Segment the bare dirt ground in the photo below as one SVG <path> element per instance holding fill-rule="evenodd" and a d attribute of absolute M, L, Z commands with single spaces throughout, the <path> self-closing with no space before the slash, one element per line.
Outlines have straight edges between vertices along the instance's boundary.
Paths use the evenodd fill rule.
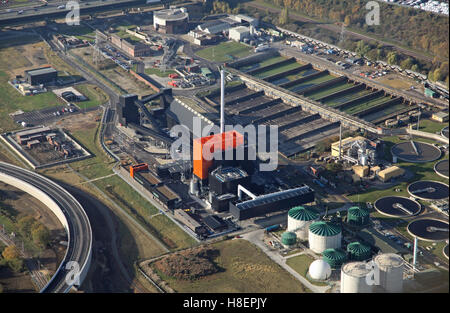
<path fill-rule="evenodd" d="M 53 125 L 57 127 L 62 127 L 66 129 L 70 132 L 81 130 L 91 129 L 97 127 L 97 122 L 94 120 L 100 115 L 101 118 L 101 110 L 94 110 L 96 111 L 91 111 L 84 113 L 72 115 L 68 115 L 68 116 L 61 119 Z"/>
<path fill-rule="evenodd" d="M 25 70 L 26 70 L 42 66 L 48 64 L 48 61 L 44 55 L 44 45 L 43 41 L 38 43 L 35 43 L 18 46 L 11 47 L 0 50 L 0 62 L 3 66 L 2 67 L 8 69 L 7 73 L 12 77 L 15 77 L 17 75 L 23 75 Z M 13 54 L 14 58 L 10 58 Z"/>
<path fill-rule="evenodd" d="M 118 66 L 115 65 L 111 68 L 100 70 L 101 73 L 116 84 L 129 93 L 133 93 L 140 96 L 147 95 L 153 93 L 152 89 L 143 83 L 137 80 L 127 72 Z M 91 47 L 83 47 L 70 50 L 75 54 L 80 57 L 87 63 L 91 66 L 95 68 L 93 61 L 93 51 Z"/>

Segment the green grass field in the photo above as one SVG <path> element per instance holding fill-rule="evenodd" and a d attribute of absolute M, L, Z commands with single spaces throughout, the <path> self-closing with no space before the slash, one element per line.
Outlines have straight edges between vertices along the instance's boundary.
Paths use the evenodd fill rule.
<path fill-rule="evenodd" d="M 441 132 L 441 131 L 444 127 L 448 126 L 448 123 L 439 123 L 439 122 L 428 119 L 421 119 L 419 123 L 420 131 L 423 131 L 431 133 Z"/>
<path fill-rule="evenodd" d="M 19 126 L 13 122 L 12 118 L 10 118 L 9 114 L 18 110 L 22 110 L 26 112 L 54 106 L 62 105 L 63 101 L 58 98 L 53 92 L 48 92 L 32 96 L 23 96 L 8 83 L 9 78 L 7 74 L 0 70 L 0 121 L 1 119 L 0 130 L 2 132 L 19 128 Z"/>
<path fill-rule="evenodd" d="M 212 293 L 222 292 L 227 293 L 247 293 L 252 292 L 259 293 L 303 293 L 308 291 L 303 285 L 277 264 L 272 261 L 267 255 L 254 245 L 244 240 L 229 240 L 210 245 L 220 251 L 220 255 L 213 260 L 223 271 L 195 280 L 190 281 L 178 280 L 158 273 L 169 285 L 173 289 L 178 292 L 201 293 L 209 292 Z"/>
<path fill-rule="evenodd" d="M 148 68 L 144 70 L 145 73 L 149 75 L 156 75 L 160 77 L 168 77 L 169 74 L 177 73 L 173 70 L 171 70 L 161 71 L 160 69 L 156 68 Z"/>
<path fill-rule="evenodd" d="M 314 260 L 313 258 L 307 255 L 303 254 L 304 255 L 300 255 L 288 258 L 286 261 L 287 266 L 288 265 L 298 273 L 309 281 L 313 284 L 319 286 L 327 286 L 327 284 L 323 282 L 317 282 L 312 280 L 307 277 L 308 270 L 310 265 Z"/>
<path fill-rule="evenodd" d="M 108 98 L 107 94 L 98 87 L 94 85 L 88 84 L 81 84 L 74 87 L 89 99 L 90 100 L 80 102 L 76 104 L 82 109 L 84 109 L 101 105 L 107 102 Z"/>
<path fill-rule="evenodd" d="M 226 42 L 210 47 L 201 50 L 195 53 L 200 57 L 211 61 L 220 62 L 227 62 L 231 61 L 235 58 L 242 58 L 247 56 L 252 53 L 252 48 L 243 44 L 237 42 L 233 42 L 229 41 L 231 42 Z"/>

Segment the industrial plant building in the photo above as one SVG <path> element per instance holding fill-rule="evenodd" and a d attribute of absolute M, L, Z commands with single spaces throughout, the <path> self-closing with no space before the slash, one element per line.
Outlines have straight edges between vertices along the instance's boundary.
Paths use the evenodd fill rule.
<path fill-rule="evenodd" d="M 138 57 L 149 56 L 151 52 L 151 48 L 148 45 L 138 42 L 133 43 L 124 38 L 122 38 L 115 34 L 112 34 L 110 38 L 112 44 L 123 51 L 127 54 L 133 57 Z"/>
<path fill-rule="evenodd" d="M 153 19 L 154 17 L 153 25 L 154 29 L 159 32 L 166 34 L 182 34 L 187 33 L 188 29 L 189 15 L 186 8 L 175 8 L 171 9 L 167 9 L 154 12 Z"/>
<path fill-rule="evenodd" d="M 308 186 L 305 185 L 300 187 L 259 196 L 252 199 L 230 203 L 230 213 L 238 220 L 244 220 L 274 212 L 279 211 L 287 210 L 293 207 L 312 202 L 314 201 L 314 191 Z"/>
<path fill-rule="evenodd" d="M 42 67 L 44 68 L 39 68 L 26 71 L 25 72 L 25 76 L 26 80 L 29 84 L 33 86 L 43 84 L 53 83 L 56 82 L 57 78 L 57 72 L 54 68 L 50 67 Z"/>

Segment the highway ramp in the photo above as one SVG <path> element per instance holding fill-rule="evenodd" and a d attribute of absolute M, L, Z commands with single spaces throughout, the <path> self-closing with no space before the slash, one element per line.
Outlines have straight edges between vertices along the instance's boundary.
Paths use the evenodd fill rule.
<path fill-rule="evenodd" d="M 89 270 L 92 254 L 92 229 L 88 218 L 83 208 L 80 204 L 70 193 L 60 186 L 49 179 L 36 173 L 4 162 L 0 162 L 0 181 L 13 186 L 35 197 L 46 205 L 55 214 L 66 229 L 68 240 L 68 247 L 63 261 L 59 266 L 56 272 L 49 282 L 40 292 L 43 293 L 67 293 L 77 283 L 72 279 L 66 280 L 66 277 L 73 278 L 73 267 L 66 268 L 67 263 L 73 261 L 78 263 L 79 275 L 79 282 L 81 284 Z"/>

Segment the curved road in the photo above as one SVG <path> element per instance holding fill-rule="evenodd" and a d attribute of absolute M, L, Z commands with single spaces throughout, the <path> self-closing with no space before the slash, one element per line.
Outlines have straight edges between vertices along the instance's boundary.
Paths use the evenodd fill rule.
<path fill-rule="evenodd" d="M 68 236 L 68 246 L 64 260 L 51 280 L 41 291 L 44 293 L 67 293 L 73 286 L 66 283 L 66 276 L 71 271 L 64 268 L 67 262 L 73 261 L 78 262 L 81 272 L 80 283 L 89 269 L 92 252 L 92 231 L 89 220 L 83 208 L 79 203 L 69 192 L 50 180 L 36 173 L 4 162 L 0 162 L 0 172 L 23 181 L 39 189 L 50 197 L 60 208 L 64 214 L 68 224 L 68 229 L 66 229 Z"/>

